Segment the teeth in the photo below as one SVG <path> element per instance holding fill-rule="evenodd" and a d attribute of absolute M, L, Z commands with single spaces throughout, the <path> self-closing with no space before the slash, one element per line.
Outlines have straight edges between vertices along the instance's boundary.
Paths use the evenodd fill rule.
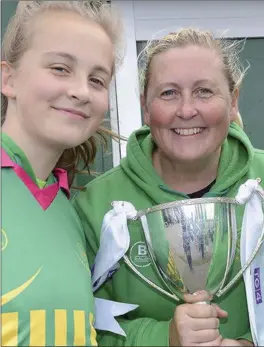
<path fill-rule="evenodd" d="M 192 135 L 199 133 L 204 129 L 202 128 L 191 128 L 189 129 L 174 129 L 174 130 L 177 134 L 185 136 Z"/>

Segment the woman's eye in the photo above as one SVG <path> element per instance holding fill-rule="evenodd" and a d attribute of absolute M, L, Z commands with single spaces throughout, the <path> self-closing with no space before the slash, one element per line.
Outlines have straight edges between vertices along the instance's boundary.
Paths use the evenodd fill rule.
<path fill-rule="evenodd" d="M 213 92 L 210 89 L 206 88 L 201 88 L 197 90 L 196 94 L 198 94 L 198 96 L 202 97 L 207 98 L 211 96 L 212 96 Z"/>
<path fill-rule="evenodd" d="M 161 93 L 162 98 L 163 97 L 172 97 L 176 94 L 175 90 L 168 90 Z"/>

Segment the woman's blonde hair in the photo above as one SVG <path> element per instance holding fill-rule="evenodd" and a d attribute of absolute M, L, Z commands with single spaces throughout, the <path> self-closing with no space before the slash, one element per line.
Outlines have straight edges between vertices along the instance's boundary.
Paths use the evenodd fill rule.
<path fill-rule="evenodd" d="M 240 89 L 243 79 L 248 68 L 244 68 L 239 59 L 239 53 L 241 50 L 241 45 L 246 41 L 242 41 L 223 39 L 216 39 L 212 32 L 208 31 L 205 31 L 193 28 L 182 28 L 175 32 L 173 32 L 158 40 L 152 40 L 148 42 L 145 48 L 139 56 L 141 94 L 147 95 L 148 86 L 151 73 L 151 63 L 154 57 L 158 54 L 173 48 L 184 47 L 190 45 L 194 45 L 211 49 L 216 51 L 222 60 L 223 68 L 228 84 L 230 93 L 232 94 Z M 238 112 L 236 123 L 243 127 L 243 123 L 240 115 Z"/>
<path fill-rule="evenodd" d="M 98 23 L 105 31 L 109 37 L 115 48 L 115 66 L 113 66 L 113 73 L 116 65 L 118 67 L 122 62 L 124 53 L 123 36 L 123 28 L 119 13 L 114 10 L 112 6 L 104 1 L 44 1 L 19 1 L 14 15 L 9 22 L 2 43 L 2 59 L 15 68 L 19 63 L 23 55 L 29 47 L 31 34 L 32 20 L 38 15 L 46 11 L 68 11 L 76 13 L 88 20 Z M 83 168 L 89 168 L 89 165 L 95 160 L 97 145 L 97 139 L 102 140 L 105 146 L 107 142 L 106 134 L 117 138 L 118 136 L 107 129 L 101 126 L 95 134 L 82 144 L 72 149 L 66 149 L 56 165 L 67 170 L 70 184 L 72 184 L 75 174 L 79 172 L 78 167 L 82 164 Z M 8 104 L 8 100 L 3 94 L 1 95 L 2 101 L 2 118 L 1 123 L 3 124 L 6 114 Z"/>
<path fill-rule="evenodd" d="M 240 113 L 238 111 L 238 113 L 235 120 L 233 121 L 243 129 L 244 128 L 244 124 Z"/>

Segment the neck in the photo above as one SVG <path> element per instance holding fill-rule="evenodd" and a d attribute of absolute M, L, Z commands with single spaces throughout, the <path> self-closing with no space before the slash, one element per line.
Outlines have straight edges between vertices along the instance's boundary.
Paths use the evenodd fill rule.
<path fill-rule="evenodd" d="M 28 136 L 20 127 L 13 127 L 6 120 L 2 127 L 2 131 L 12 138 L 13 141 L 22 149 L 30 163 L 35 174 L 37 178 L 46 181 L 49 176 L 55 167 L 57 163 L 63 152 L 62 150 L 56 150 L 53 148 L 47 146 L 47 144 L 43 144 L 40 139 L 33 138 L 32 136 Z"/>
<path fill-rule="evenodd" d="M 209 157 L 207 157 L 203 160 L 197 160 L 197 162 L 192 161 L 187 163 L 177 161 L 173 161 L 162 153 L 158 148 L 153 154 L 153 164 L 158 173 L 166 184 L 172 189 L 183 193 L 190 194 L 200 190 L 204 188 L 216 179 L 220 155 L 220 150 Z"/>

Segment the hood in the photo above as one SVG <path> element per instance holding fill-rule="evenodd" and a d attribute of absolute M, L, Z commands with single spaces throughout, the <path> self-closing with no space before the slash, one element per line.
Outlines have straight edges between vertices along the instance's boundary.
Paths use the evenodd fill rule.
<path fill-rule="evenodd" d="M 165 184 L 157 173 L 152 164 L 152 154 L 154 146 L 149 127 L 144 126 L 133 133 L 130 137 L 127 146 L 127 156 L 121 162 L 121 166 L 129 178 L 151 198 L 157 204 L 167 201 L 174 201 L 178 199 L 188 198 L 188 196 L 179 192 L 173 191 Z M 209 194 L 212 196 L 220 196 L 225 194 L 246 175 L 250 167 L 253 158 L 254 150 L 249 139 L 243 130 L 233 122 L 229 129 L 228 135 L 222 146 L 219 166 L 216 181 Z"/>

